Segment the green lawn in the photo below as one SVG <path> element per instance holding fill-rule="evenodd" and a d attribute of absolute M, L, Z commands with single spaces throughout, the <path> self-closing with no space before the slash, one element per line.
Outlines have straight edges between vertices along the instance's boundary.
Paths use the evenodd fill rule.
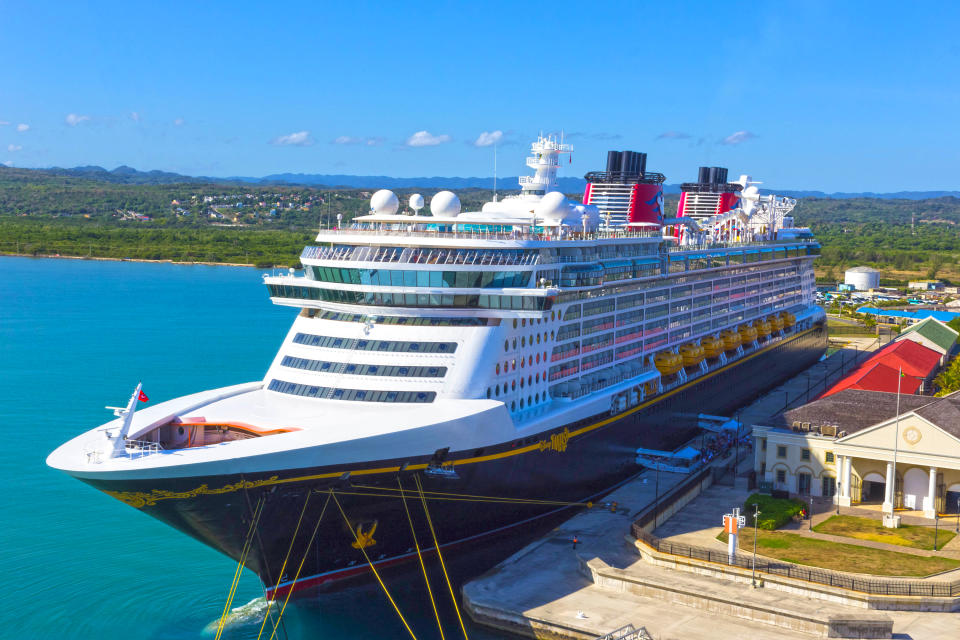
<path fill-rule="evenodd" d="M 884 528 L 881 521 L 868 518 L 849 516 L 834 516 L 814 527 L 814 531 L 829 534 L 892 544 L 914 548 L 932 550 L 934 541 L 935 533 L 934 529 L 922 526 L 903 525 L 898 528 Z M 936 536 L 938 548 L 941 548 L 955 536 L 954 531 L 941 526 Z"/>
<path fill-rule="evenodd" d="M 960 561 L 936 556 L 930 557 L 876 549 L 849 544 L 831 542 L 780 531 L 769 531 L 759 530 L 757 548 L 760 555 L 797 564 L 849 572 L 888 576 L 921 577 L 960 567 Z M 750 553 L 753 549 L 753 529 L 741 529 L 738 545 L 743 553 Z M 716 538 L 726 543 L 726 533 L 721 533 Z"/>

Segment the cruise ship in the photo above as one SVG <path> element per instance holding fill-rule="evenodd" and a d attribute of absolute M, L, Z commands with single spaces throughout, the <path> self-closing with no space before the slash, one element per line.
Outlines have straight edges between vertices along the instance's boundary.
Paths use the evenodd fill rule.
<path fill-rule="evenodd" d="M 403 207 L 394 192 L 374 192 L 369 213 L 321 231 L 301 255 L 302 270 L 262 277 L 272 302 L 300 310 L 262 380 L 202 392 L 155 404 L 143 404 L 139 385 L 125 406 L 113 408 L 115 419 L 59 446 L 46 462 L 231 557 L 258 575 L 269 598 L 340 585 L 343 579 L 415 558 L 418 551 L 469 543 L 512 528 L 518 536 L 532 521 L 594 501 L 639 472 L 637 449 L 672 451 L 696 436 L 700 414 L 725 415 L 823 356 L 826 342 L 823 310 L 815 305 L 813 264 L 820 247 L 807 229 L 795 227 L 790 213 L 796 201 L 762 193 L 749 175 L 729 182 L 725 167 L 702 167 L 695 182 L 684 183 L 678 211 L 664 212 L 663 174 L 648 171 L 645 153 L 609 151 L 604 171 L 589 172 L 582 203 L 560 193 L 556 174 L 573 147 L 553 137 L 540 136 L 525 161 L 534 173 L 520 178 L 520 194 L 494 199 L 477 211 L 462 211 L 456 194 L 441 190 L 428 201 L 415 193 Z"/>

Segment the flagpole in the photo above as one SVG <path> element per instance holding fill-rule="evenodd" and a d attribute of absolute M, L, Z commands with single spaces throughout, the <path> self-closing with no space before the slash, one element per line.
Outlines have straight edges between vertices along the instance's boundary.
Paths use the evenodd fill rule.
<path fill-rule="evenodd" d="M 903 376 L 902 369 L 900 365 L 898 372 L 898 383 L 896 403 L 895 434 L 895 443 L 893 455 L 893 476 L 892 481 L 894 486 L 891 491 L 891 517 L 895 511 L 896 491 L 896 470 L 898 449 L 899 437 L 899 426 L 901 381 Z"/>

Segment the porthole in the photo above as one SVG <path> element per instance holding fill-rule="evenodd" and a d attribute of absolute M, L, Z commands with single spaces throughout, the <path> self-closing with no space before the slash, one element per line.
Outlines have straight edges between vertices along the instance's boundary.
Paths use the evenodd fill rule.
<path fill-rule="evenodd" d="M 488 387 L 486 391 L 486 395 L 489 400 L 492 396 L 492 389 Z"/>
<path fill-rule="evenodd" d="M 504 348 L 505 352 L 509 351 L 509 341 L 505 341 L 504 346 Z"/>
<path fill-rule="evenodd" d="M 528 362 L 529 366 L 533 366 L 533 357 L 532 355 L 528 357 Z"/>
<path fill-rule="evenodd" d="M 524 368 L 525 364 L 525 360 L 526 359 L 522 358 L 520 360 L 520 365 L 521 369 Z"/>
<path fill-rule="evenodd" d="M 498 398 L 501 392 L 501 391 L 499 383 L 495 388 L 495 393 Z"/>
<path fill-rule="evenodd" d="M 511 370 L 515 370 L 516 368 L 516 363 L 517 365 L 516 359 L 512 359 L 514 360 L 511 360 Z"/>
<path fill-rule="evenodd" d="M 511 381 L 511 391 L 514 391 L 516 388 L 516 380 L 512 380 L 514 381 Z"/>
<path fill-rule="evenodd" d="M 525 319 L 521 319 L 521 327 L 525 327 L 526 325 L 526 319 L 524 318 Z"/>
<path fill-rule="evenodd" d="M 528 396 L 527 400 L 527 404 L 530 405 L 532 405 L 532 397 L 530 396 Z"/>
<path fill-rule="evenodd" d="M 538 384 L 540 381 L 540 375 L 538 372 L 535 376 L 535 380 Z"/>
<path fill-rule="evenodd" d="M 553 340 L 555 339 L 555 333 L 552 329 L 550 332 L 550 339 Z"/>
<path fill-rule="evenodd" d="M 541 340 L 541 338 L 540 334 L 537 334 L 536 339 L 537 344 L 540 344 Z"/>
<path fill-rule="evenodd" d="M 528 375 L 528 384 L 531 384 L 531 386 L 533 382 L 532 375 Z"/>
<path fill-rule="evenodd" d="M 551 314 L 551 320 L 554 321 L 556 320 L 556 311 L 552 311 Z"/>
<path fill-rule="evenodd" d="M 525 380 L 521 376 L 520 381 L 520 388 L 523 389 L 525 385 Z"/>
<path fill-rule="evenodd" d="M 518 321 L 515 317 L 513 320 L 513 328 L 516 329 L 518 324 Z"/>
<path fill-rule="evenodd" d="M 526 345 L 526 338 L 525 336 L 521 338 L 521 346 L 523 349 Z"/>
<path fill-rule="evenodd" d="M 538 404 L 540 401 L 540 395 L 541 394 L 537 393 L 535 395 L 535 400 Z"/>
<path fill-rule="evenodd" d="M 513 348 L 516 349 L 517 347 L 517 340 L 515 337 L 513 340 Z"/>
<path fill-rule="evenodd" d="M 497 363 L 496 366 L 496 375 L 499 375 L 501 370 L 501 367 L 499 363 Z"/>
<path fill-rule="evenodd" d="M 521 398 L 520 401 L 520 409 L 522 410 L 524 407 L 524 399 Z"/>
<path fill-rule="evenodd" d="M 537 353 L 536 357 L 536 361 L 539 365 L 541 358 L 541 357 L 539 353 Z"/>
<path fill-rule="evenodd" d="M 515 411 L 516 409 L 516 403 L 517 402 L 513 401 L 511 403 L 511 411 Z"/>

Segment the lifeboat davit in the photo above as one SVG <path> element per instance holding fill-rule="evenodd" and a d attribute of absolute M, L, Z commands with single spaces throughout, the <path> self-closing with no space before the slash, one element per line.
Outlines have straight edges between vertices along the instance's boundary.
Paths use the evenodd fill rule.
<path fill-rule="evenodd" d="M 736 350 L 740 345 L 742 341 L 741 334 L 735 330 L 728 329 L 721 332 L 720 337 L 723 343 L 724 349 L 730 351 Z"/>
<path fill-rule="evenodd" d="M 774 332 L 779 331 L 783 329 L 784 325 L 783 319 L 777 315 L 771 315 L 766 319 L 770 326 L 773 333 Z"/>
<path fill-rule="evenodd" d="M 664 351 L 654 355 L 654 362 L 655 366 L 662 375 L 671 375 L 677 373 L 683 366 L 683 362 L 682 358 L 679 354 L 669 351 Z"/>
<path fill-rule="evenodd" d="M 738 332 L 741 338 L 741 342 L 749 343 L 755 341 L 758 335 L 758 330 L 754 326 L 748 325 L 742 325 L 738 328 Z"/>
<path fill-rule="evenodd" d="M 771 331 L 771 326 L 766 320 L 762 318 L 758 318 L 752 322 L 752 325 L 756 331 L 757 335 L 760 337 L 765 337 L 770 335 Z"/>
<path fill-rule="evenodd" d="M 782 312 L 778 315 L 782 321 L 784 326 L 788 328 L 794 326 L 796 322 L 795 316 L 791 313 L 787 312 Z"/>
<path fill-rule="evenodd" d="M 654 395 L 658 392 L 659 388 L 658 382 L 655 380 L 650 380 L 645 383 L 644 386 L 645 395 L 648 396 Z"/>
<path fill-rule="evenodd" d="M 701 346 L 704 352 L 705 357 L 710 358 L 718 358 L 725 348 L 723 340 L 712 336 L 706 336 L 701 341 Z"/>
<path fill-rule="evenodd" d="M 678 348 L 682 361 L 683 365 L 691 367 L 699 365 L 705 358 L 705 352 L 703 347 L 697 343 L 687 343 Z"/>

